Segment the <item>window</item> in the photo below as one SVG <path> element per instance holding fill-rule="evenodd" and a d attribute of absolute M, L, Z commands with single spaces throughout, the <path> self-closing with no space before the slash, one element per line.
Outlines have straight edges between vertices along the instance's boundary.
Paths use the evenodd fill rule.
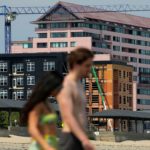
<path fill-rule="evenodd" d="M 47 28 L 47 24 L 38 24 L 38 28 L 41 29 L 46 29 Z"/>
<path fill-rule="evenodd" d="M 24 91 L 23 90 L 19 90 L 15 92 L 13 92 L 13 99 L 16 100 L 20 100 L 24 99 Z"/>
<path fill-rule="evenodd" d="M 8 92 L 9 91 L 5 90 L 0 89 L 0 99 L 7 99 L 8 97 Z"/>
<path fill-rule="evenodd" d="M 92 113 L 94 113 L 99 112 L 99 108 L 92 108 Z"/>
<path fill-rule="evenodd" d="M 16 64 L 12 65 L 12 72 L 14 73 L 19 72 L 23 72 L 24 70 L 24 65 L 20 63 L 21 64 Z"/>
<path fill-rule="evenodd" d="M 71 37 L 84 37 L 84 32 L 71 32 Z"/>
<path fill-rule="evenodd" d="M 92 88 L 93 90 L 97 90 L 98 88 L 96 82 L 92 82 Z"/>
<path fill-rule="evenodd" d="M 8 77 L 6 76 L 0 76 L 0 86 L 7 86 L 8 84 Z"/>
<path fill-rule="evenodd" d="M 140 83 L 149 84 L 150 84 L 150 77 L 148 77 L 140 76 Z"/>
<path fill-rule="evenodd" d="M 122 71 L 119 71 L 119 76 L 121 79 L 122 75 Z"/>
<path fill-rule="evenodd" d="M 51 48 L 61 48 L 68 47 L 68 43 L 66 42 L 51 42 L 50 45 Z"/>
<path fill-rule="evenodd" d="M 32 90 L 27 90 L 27 99 L 29 99 L 32 93 Z"/>
<path fill-rule="evenodd" d="M 24 83 L 23 78 L 24 77 L 17 77 L 16 80 L 17 81 L 16 84 L 18 86 L 23 86 Z"/>
<path fill-rule="evenodd" d="M 120 82 L 119 87 L 119 91 L 122 91 L 122 84 Z"/>
<path fill-rule="evenodd" d="M 146 74 L 150 74 L 150 68 L 139 68 L 139 72 L 142 73 Z"/>
<path fill-rule="evenodd" d="M 23 43 L 23 48 L 33 48 L 33 44 L 31 43 Z"/>
<path fill-rule="evenodd" d="M 47 38 L 47 33 L 38 33 L 38 38 Z"/>
<path fill-rule="evenodd" d="M 113 41 L 118 42 L 120 42 L 120 37 L 113 36 Z"/>
<path fill-rule="evenodd" d="M 132 82 L 132 72 L 129 72 L 129 82 Z"/>
<path fill-rule="evenodd" d="M 150 59 L 139 59 L 139 63 L 146 64 L 150 64 Z"/>
<path fill-rule="evenodd" d="M 126 72 L 124 70 L 123 72 L 123 76 L 125 79 L 126 75 Z"/>
<path fill-rule="evenodd" d="M 47 48 L 47 43 L 37 43 L 37 48 Z"/>
<path fill-rule="evenodd" d="M 109 41 L 110 39 L 111 41 L 111 36 L 109 35 L 104 35 L 104 39 Z"/>
<path fill-rule="evenodd" d="M 126 104 L 126 96 L 123 96 L 123 103 Z"/>
<path fill-rule="evenodd" d="M 35 85 L 35 76 L 27 76 L 27 85 Z"/>
<path fill-rule="evenodd" d="M 43 65 L 43 70 L 46 71 L 54 71 L 55 69 L 55 62 L 44 62 Z"/>
<path fill-rule="evenodd" d="M 70 47 L 76 47 L 77 45 L 77 43 L 75 42 L 70 42 Z"/>
<path fill-rule="evenodd" d="M 67 32 L 53 32 L 55 33 L 51 33 L 50 36 L 52 38 L 60 38 L 67 37 Z"/>
<path fill-rule="evenodd" d="M 138 94 L 149 95 L 150 95 L 150 89 L 138 89 L 137 92 Z"/>
<path fill-rule="evenodd" d="M 99 103 L 99 95 L 92 95 L 92 103 Z"/>
<path fill-rule="evenodd" d="M 139 54 L 146 55 L 150 55 L 150 50 L 146 50 L 140 49 L 139 52 Z"/>
<path fill-rule="evenodd" d="M 30 72 L 35 71 L 35 63 L 33 62 L 27 62 L 27 71 Z"/>
<path fill-rule="evenodd" d="M 0 72 L 7 72 L 8 71 L 8 67 L 7 63 L 0 62 Z"/>
<path fill-rule="evenodd" d="M 131 57 L 130 60 L 132 62 L 137 62 L 137 58 L 133 57 Z"/>
<path fill-rule="evenodd" d="M 122 102 L 122 98 L 123 97 L 119 96 L 119 104 L 123 103 Z"/>
<path fill-rule="evenodd" d="M 116 51 L 120 51 L 120 46 L 113 46 L 113 50 Z"/>
<path fill-rule="evenodd" d="M 144 105 L 150 105 L 150 99 L 138 99 L 137 102 L 137 104 Z"/>
<path fill-rule="evenodd" d="M 133 85 L 128 85 L 129 90 L 129 94 L 130 94 L 134 93 L 131 91 L 133 91 L 132 86 Z"/>
<path fill-rule="evenodd" d="M 50 28 L 67 28 L 67 23 L 62 23 L 64 22 L 58 23 L 60 22 L 56 23 L 52 23 L 50 24 Z"/>
<path fill-rule="evenodd" d="M 126 89 L 126 84 L 124 82 L 123 86 L 123 90 L 125 93 Z"/>

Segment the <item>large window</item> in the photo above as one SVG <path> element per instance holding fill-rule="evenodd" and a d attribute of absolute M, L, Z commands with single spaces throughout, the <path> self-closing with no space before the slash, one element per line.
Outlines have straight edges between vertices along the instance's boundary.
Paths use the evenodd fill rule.
<path fill-rule="evenodd" d="M 55 62 L 44 62 L 43 65 L 43 70 L 46 71 L 54 71 L 55 69 Z"/>
<path fill-rule="evenodd" d="M 50 34 L 50 37 L 53 38 L 62 38 L 67 37 L 67 32 L 54 32 Z"/>
<path fill-rule="evenodd" d="M 92 108 L 92 113 L 94 113 L 99 112 L 99 108 Z"/>
<path fill-rule="evenodd" d="M 24 91 L 23 90 L 19 90 L 15 92 L 13 92 L 13 99 L 16 100 L 23 100 L 24 98 Z"/>
<path fill-rule="evenodd" d="M 8 84 L 8 77 L 6 76 L 0 76 L 0 86 L 7 86 Z"/>
<path fill-rule="evenodd" d="M 39 24 L 38 23 L 38 28 L 41 29 L 46 29 L 47 28 L 47 24 L 41 24 L 43 23 Z"/>
<path fill-rule="evenodd" d="M 23 43 L 23 48 L 33 48 L 33 44 L 31 43 Z"/>
<path fill-rule="evenodd" d="M 137 62 L 137 58 L 133 57 L 131 57 L 130 60 L 132 62 Z"/>
<path fill-rule="evenodd" d="M 47 38 L 47 33 L 38 33 L 38 38 Z"/>
<path fill-rule="evenodd" d="M 50 28 L 67 28 L 67 23 L 60 22 L 62 23 L 56 22 L 58 23 L 52 23 L 50 24 Z"/>
<path fill-rule="evenodd" d="M 35 71 L 35 63 L 33 62 L 27 62 L 27 71 L 30 72 Z"/>
<path fill-rule="evenodd" d="M 12 71 L 13 73 L 22 72 L 24 71 L 24 64 L 20 63 L 18 64 L 16 64 L 12 65 Z"/>
<path fill-rule="evenodd" d="M 24 78 L 22 77 L 17 77 L 16 80 L 16 85 L 19 86 L 23 86 L 24 82 Z"/>
<path fill-rule="evenodd" d="M 150 99 L 138 99 L 137 102 L 137 104 L 144 105 L 150 105 Z"/>
<path fill-rule="evenodd" d="M 140 49 L 139 52 L 139 54 L 146 55 L 150 55 L 150 50 L 146 50 Z"/>
<path fill-rule="evenodd" d="M 1 62 L 0 63 L 0 72 L 7 72 L 8 71 L 8 67 L 7 63 Z"/>
<path fill-rule="evenodd" d="M 150 74 L 150 68 L 139 68 L 139 72 L 142 73 L 146 74 Z"/>
<path fill-rule="evenodd" d="M 114 44 L 113 49 L 115 51 L 120 51 L 120 46 L 115 46 Z"/>
<path fill-rule="evenodd" d="M 27 85 L 35 85 L 35 76 L 27 76 Z"/>
<path fill-rule="evenodd" d="M 149 95 L 150 95 L 150 89 L 138 89 L 137 92 L 138 94 Z"/>
<path fill-rule="evenodd" d="M 45 43 L 37 43 L 37 48 L 47 48 L 47 43 L 43 42 Z"/>
<path fill-rule="evenodd" d="M 139 63 L 146 64 L 150 64 L 150 59 L 139 59 Z"/>
<path fill-rule="evenodd" d="M 9 91 L 5 90 L 0 89 L 0 99 L 7 99 L 8 97 L 8 92 Z"/>
<path fill-rule="evenodd" d="M 92 95 L 92 103 L 99 103 L 99 95 Z"/>
<path fill-rule="evenodd" d="M 77 45 L 77 43 L 75 42 L 70 42 L 70 47 L 76 47 Z"/>
<path fill-rule="evenodd" d="M 66 42 L 51 42 L 50 45 L 51 48 L 61 48 L 68 47 L 68 43 Z"/>
<path fill-rule="evenodd" d="M 142 76 L 140 78 L 140 83 L 149 84 L 150 84 L 150 77 L 146 77 Z"/>

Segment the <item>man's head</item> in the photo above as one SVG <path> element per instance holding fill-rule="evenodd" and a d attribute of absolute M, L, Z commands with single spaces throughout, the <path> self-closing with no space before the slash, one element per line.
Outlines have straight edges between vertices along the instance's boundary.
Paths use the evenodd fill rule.
<path fill-rule="evenodd" d="M 74 70 L 78 72 L 81 77 L 86 77 L 89 73 L 91 69 L 93 59 L 94 55 L 90 50 L 86 48 L 81 47 L 79 48 L 78 48 L 71 52 L 68 57 L 68 62 L 69 68 L 70 70 Z"/>

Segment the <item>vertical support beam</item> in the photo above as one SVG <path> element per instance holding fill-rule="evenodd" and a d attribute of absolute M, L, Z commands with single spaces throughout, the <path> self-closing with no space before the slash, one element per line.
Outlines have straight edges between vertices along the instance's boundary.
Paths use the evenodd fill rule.
<path fill-rule="evenodd" d="M 8 123 L 10 127 L 12 126 L 11 119 L 11 109 L 9 109 L 8 114 Z"/>
<path fill-rule="evenodd" d="M 114 131 L 115 133 L 116 125 L 116 119 L 114 117 L 113 122 L 113 127 L 114 125 L 113 129 L 114 127 Z"/>

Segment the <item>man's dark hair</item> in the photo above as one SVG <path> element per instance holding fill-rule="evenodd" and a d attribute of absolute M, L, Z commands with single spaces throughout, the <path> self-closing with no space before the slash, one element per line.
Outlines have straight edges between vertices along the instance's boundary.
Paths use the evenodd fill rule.
<path fill-rule="evenodd" d="M 87 59 L 95 57 L 94 56 L 94 55 L 92 51 L 86 48 L 82 47 L 78 48 L 72 51 L 71 52 L 68 56 L 68 61 L 69 69 L 73 69 L 73 68 L 75 64 L 79 64 L 79 65 L 86 61 Z"/>

